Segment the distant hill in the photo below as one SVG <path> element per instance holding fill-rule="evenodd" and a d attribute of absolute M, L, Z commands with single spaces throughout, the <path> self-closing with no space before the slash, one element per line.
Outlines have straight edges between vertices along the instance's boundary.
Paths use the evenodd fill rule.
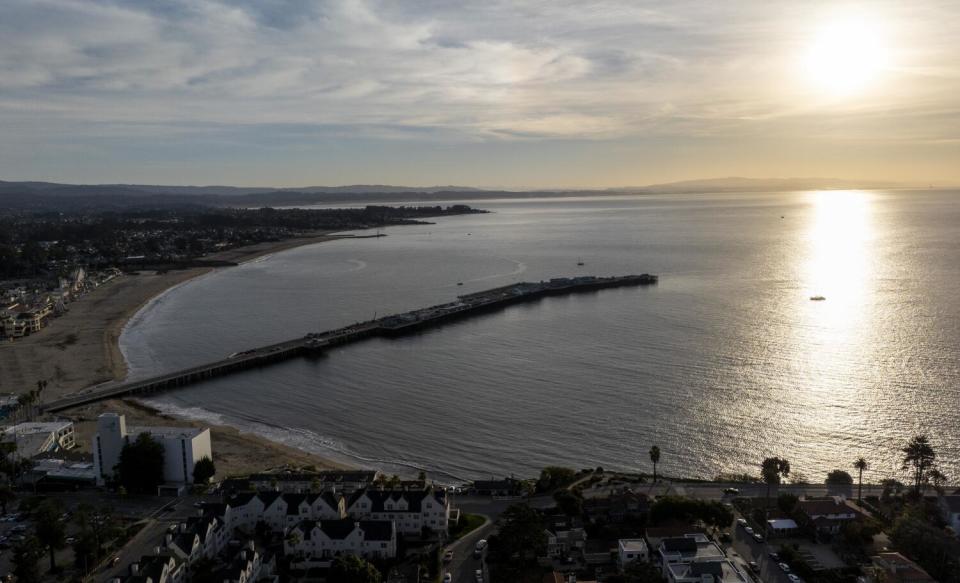
<path fill-rule="evenodd" d="M 315 186 L 292 188 L 274 188 L 219 186 L 178 186 L 111 184 L 99 185 L 75 185 L 44 182 L 0 182 L 0 208 L 60 211 L 82 209 L 102 209 L 155 208 L 200 205 L 213 206 L 260 207 L 264 206 L 345 205 L 423 202 L 509 198 L 535 198 L 624 194 L 737 192 L 766 192 L 826 189 L 879 188 L 901 188 L 907 185 L 885 182 L 856 181 L 828 178 L 757 179 L 738 177 L 729 177 L 610 189 L 506 191 L 454 186 L 410 187 L 383 185 Z"/>
<path fill-rule="evenodd" d="M 635 187 L 610 189 L 619 192 L 683 193 L 736 192 L 777 192 L 801 190 L 819 190 L 889 188 L 902 188 L 908 185 L 893 182 L 854 180 L 831 178 L 789 178 L 763 179 L 739 177 L 727 177 L 684 181 Z"/>

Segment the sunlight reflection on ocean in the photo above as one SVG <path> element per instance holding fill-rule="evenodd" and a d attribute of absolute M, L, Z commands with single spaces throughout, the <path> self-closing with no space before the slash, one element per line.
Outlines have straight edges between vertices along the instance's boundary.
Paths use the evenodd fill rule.
<path fill-rule="evenodd" d="M 915 432 L 928 431 L 939 448 L 947 476 L 960 477 L 960 348 L 960 264 L 954 255 L 960 246 L 960 206 L 954 192 L 819 191 L 778 194 L 733 194 L 475 202 L 495 214 L 445 218 L 432 225 L 390 228 L 388 238 L 333 242 L 294 250 L 192 281 L 147 307 L 126 329 L 121 342 L 135 376 L 181 367 L 311 331 L 450 300 L 453 296 L 518 281 L 587 273 L 601 275 L 648 272 L 661 274 L 659 286 L 553 298 L 465 321 L 401 340 L 376 340 L 333 351 L 321 360 L 290 362 L 159 396 L 153 401 L 188 416 L 216 415 L 217 419 L 345 461 L 407 472 L 416 467 L 459 478 L 531 473 L 546 464 L 650 470 L 646 452 L 654 442 L 662 448 L 664 472 L 710 478 L 722 471 L 752 471 L 768 453 L 788 456 L 796 470 L 819 482 L 832 467 L 847 469 L 861 455 L 871 461 L 875 480 L 899 473 L 898 448 Z"/>

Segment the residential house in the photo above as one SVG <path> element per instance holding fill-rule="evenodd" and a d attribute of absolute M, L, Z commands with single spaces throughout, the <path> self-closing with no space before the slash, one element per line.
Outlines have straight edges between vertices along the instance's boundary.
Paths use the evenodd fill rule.
<path fill-rule="evenodd" d="M 562 558 L 568 556 L 571 552 L 576 551 L 582 552 L 585 546 L 587 538 L 586 531 L 582 528 L 572 528 L 568 529 L 545 529 L 547 543 L 546 548 L 546 553 L 548 557 L 555 558 Z"/>
<path fill-rule="evenodd" d="M 649 549 L 644 539 L 620 539 L 618 542 L 618 566 L 622 569 L 636 562 L 649 562 L 650 558 L 649 553 Z"/>
<path fill-rule="evenodd" d="M 725 560 L 726 556 L 723 550 L 715 543 L 711 541 L 703 534 L 688 534 L 681 537 L 675 537 L 662 539 L 656 553 L 660 560 L 664 578 L 670 578 L 670 565 L 683 565 L 719 561 Z"/>
<path fill-rule="evenodd" d="M 357 520 L 347 518 L 338 520 L 304 520 L 287 530 L 284 543 L 284 554 L 309 559 L 331 559 L 341 555 L 356 555 L 368 559 L 382 559 L 395 558 L 397 553 L 397 530 L 393 521 L 385 520 Z"/>
<path fill-rule="evenodd" d="M 448 525 L 450 518 L 450 503 L 445 491 L 430 486 L 417 490 L 385 490 L 368 488 L 351 496 L 347 504 L 347 514 L 355 519 L 370 520 L 391 520 L 396 522 L 397 531 L 402 534 L 411 535 L 420 535 L 424 528 L 446 536 Z"/>
<path fill-rule="evenodd" d="M 644 493 L 637 493 L 627 487 L 620 491 L 614 491 L 608 496 L 604 497 L 588 498 L 583 501 L 583 512 L 593 523 L 600 522 L 619 524 L 627 520 L 637 520 L 645 518 L 649 512 L 650 504 L 649 499 Z"/>
<path fill-rule="evenodd" d="M 177 560 L 172 553 L 160 553 L 159 554 L 142 556 L 140 560 L 129 565 L 129 575 L 125 581 L 131 583 L 139 582 L 146 583 L 183 583 L 186 579 L 187 570 L 183 562 Z"/>
<path fill-rule="evenodd" d="M 669 564 L 666 570 L 666 576 L 668 583 L 748 583 L 747 577 L 729 561 L 725 559 L 713 561 L 698 561 L 690 563 L 675 563 Z"/>
<path fill-rule="evenodd" d="M 839 533 L 843 525 L 863 518 L 862 513 L 850 505 L 841 497 L 822 499 L 810 499 L 798 501 L 798 508 L 807 523 L 819 533 L 834 534 Z"/>
<path fill-rule="evenodd" d="M 934 579 L 921 567 L 898 552 L 885 552 L 871 558 L 873 566 L 874 579 L 879 583 L 936 583 Z"/>
<path fill-rule="evenodd" d="M 254 474 L 243 480 L 240 489 L 251 488 L 260 491 L 272 490 L 287 493 L 303 493 L 327 491 L 333 491 L 349 495 L 357 491 L 372 486 L 381 476 L 380 472 L 363 470 L 349 471 L 332 470 L 314 472 L 286 471 Z"/>
<path fill-rule="evenodd" d="M 328 492 L 317 494 L 282 494 L 278 492 L 241 493 L 228 499 L 223 510 L 216 506 L 215 511 L 222 513 L 225 522 L 232 528 L 240 528 L 250 532 L 258 522 L 264 522 L 273 530 L 281 531 L 306 519 L 315 520 L 341 519 L 346 516 L 345 500 L 341 495 Z"/>

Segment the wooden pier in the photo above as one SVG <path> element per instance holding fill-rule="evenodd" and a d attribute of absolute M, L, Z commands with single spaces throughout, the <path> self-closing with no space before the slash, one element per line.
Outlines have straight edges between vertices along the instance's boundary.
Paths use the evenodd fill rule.
<path fill-rule="evenodd" d="M 458 297 L 456 301 L 352 325 L 238 353 L 218 361 L 146 379 L 96 388 L 41 405 L 42 412 L 58 412 L 104 400 L 146 394 L 176 388 L 232 373 L 268 365 L 302 356 L 322 354 L 328 347 L 345 345 L 376 336 L 392 337 L 409 334 L 453 320 L 504 307 L 514 303 L 534 300 L 550 295 L 578 293 L 615 287 L 656 284 L 658 276 L 644 274 L 613 277 L 593 277 L 559 278 L 537 283 L 518 283 Z"/>

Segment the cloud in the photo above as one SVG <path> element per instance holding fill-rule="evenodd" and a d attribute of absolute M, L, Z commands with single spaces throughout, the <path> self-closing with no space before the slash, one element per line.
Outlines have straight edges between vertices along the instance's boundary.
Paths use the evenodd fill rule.
<path fill-rule="evenodd" d="M 761 1 L 730 3 L 681 1 L 669 3 L 626 0 L 489 1 L 483 2 L 343 0 L 5 0 L 0 29 L 0 122 L 35 130 L 46 123 L 72 127 L 131 124 L 138 128 L 163 126 L 300 125 L 357 129 L 360 133 L 395 138 L 399 127 L 423 140 L 435 135 L 467 140 L 561 138 L 612 139 L 635 135 L 706 135 L 750 133 L 792 120 L 798 125 L 824 112 L 855 112 L 863 104 L 821 104 L 796 84 L 790 61 L 817 11 L 830 3 L 808 3 L 796 6 Z M 896 74 L 928 77 L 920 88 L 890 87 L 867 100 L 879 102 L 869 120 L 871 129 L 893 121 L 882 112 L 895 112 L 909 98 L 934 111 L 946 111 L 960 77 L 952 46 L 960 11 L 952 2 L 930 0 L 904 10 L 894 3 L 871 3 L 870 9 L 902 24 L 902 40 L 914 43 Z M 944 137 L 943 117 L 918 115 L 912 135 Z"/>

